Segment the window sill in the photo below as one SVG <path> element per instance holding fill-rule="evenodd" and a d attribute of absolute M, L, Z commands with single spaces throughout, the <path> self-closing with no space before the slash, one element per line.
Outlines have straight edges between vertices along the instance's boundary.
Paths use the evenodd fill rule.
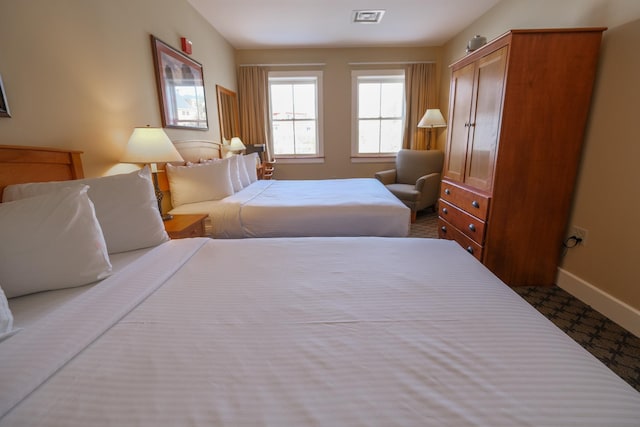
<path fill-rule="evenodd" d="M 324 157 L 276 157 L 276 162 L 279 164 L 292 164 L 296 163 L 301 164 L 315 164 L 324 163 L 325 160 Z"/>
<path fill-rule="evenodd" d="M 395 163 L 395 156 L 358 156 L 356 157 L 351 157 L 351 163 Z"/>

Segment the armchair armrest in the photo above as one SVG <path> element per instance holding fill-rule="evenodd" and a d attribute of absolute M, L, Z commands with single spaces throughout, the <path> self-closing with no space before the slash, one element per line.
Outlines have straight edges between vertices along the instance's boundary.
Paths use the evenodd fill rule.
<path fill-rule="evenodd" d="M 417 180 L 415 189 L 419 192 L 423 192 L 423 190 L 430 189 L 437 189 L 440 183 L 441 178 L 440 173 L 433 173 L 426 175 L 422 176 Z"/>
<path fill-rule="evenodd" d="M 387 185 L 395 183 L 396 179 L 396 169 L 390 169 L 392 170 L 388 170 L 377 172 L 375 174 L 375 178 L 379 180 L 382 184 Z"/>

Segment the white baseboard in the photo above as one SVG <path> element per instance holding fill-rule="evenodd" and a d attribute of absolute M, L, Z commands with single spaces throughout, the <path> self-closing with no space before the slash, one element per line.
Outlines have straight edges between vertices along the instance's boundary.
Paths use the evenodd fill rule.
<path fill-rule="evenodd" d="M 604 292 L 591 284 L 569 272 L 561 268 L 558 268 L 558 274 L 556 282 L 558 286 L 579 299 L 635 335 L 640 337 L 640 311 Z"/>

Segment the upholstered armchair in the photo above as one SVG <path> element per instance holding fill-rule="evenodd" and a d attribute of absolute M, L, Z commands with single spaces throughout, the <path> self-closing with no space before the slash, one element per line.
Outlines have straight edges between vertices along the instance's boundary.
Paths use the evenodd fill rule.
<path fill-rule="evenodd" d="M 431 150 L 417 150 L 401 149 L 396 155 L 396 168 L 375 173 L 375 177 L 380 181 L 397 197 L 411 209 L 411 221 L 415 222 L 417 212 L 431 206 L 435 211 L 435 206 L 439 196 L 439 188 L 444 159 L 443 151 Z"/>

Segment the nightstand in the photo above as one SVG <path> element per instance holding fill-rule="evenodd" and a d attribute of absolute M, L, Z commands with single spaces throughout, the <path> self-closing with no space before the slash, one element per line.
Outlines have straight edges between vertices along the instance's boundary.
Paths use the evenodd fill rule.
<path fill-rule="evenodd" d="M 205 219 L 209 216 L 206 214 L 188 214 L 183 215 L 174 215 L 172 219 L 164 221 L 164 227 L 171 239 L 177 239 L 195 237 L 205 237 Z"/>

